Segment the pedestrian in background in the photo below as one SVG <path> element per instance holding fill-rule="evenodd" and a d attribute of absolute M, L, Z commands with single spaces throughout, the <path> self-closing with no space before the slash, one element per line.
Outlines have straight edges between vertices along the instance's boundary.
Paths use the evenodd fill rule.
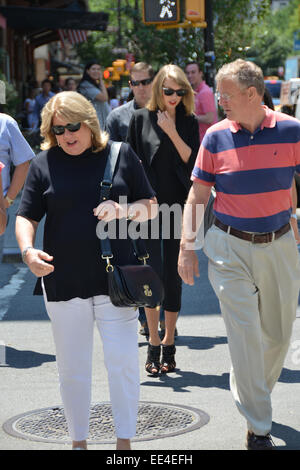
<path fill-rule="evenodd" d="M 107 117 L 105 129 L 109 134 L 112 141 L 121 141 L 126 142 L 129 124 L 134 111 L 141 108 L 144 108 L 151 96 L 152 84 L 154 76 L 154 71 L 151 65 L 140 61 L 133 66 L 130 72 L 129 86 L 133 94 L 133 99 L 115 109 L 110 112 L 108 117 Z"/>
<path fill-rule="evenodd" d="M 112 305 L 108 296 L 108 285 L 105 259 L 101 258 L 100 242 L 96 234 L 97 219 L 109 221 L 114 207 L 114 217 L 118 219 L 126 216 L 141 223 L 151 212 L 150 206 L 155 200 L 153 191 L 147 180 L 141 163 L 128 144 L 122 144 L 111 190 L 111 200 L 99 204 L 100 187 L 110 150 L 107 134 L 100 130 L 97 114 L 92 104 L 79 93 L 69 91 L 59 93 L 46 104 L 42 113 L 41 133 L 45 140 L 42 145 L 43 152 L 38 155 L 31 166 L 24 189 L 16 221 L 16 234 L 23 260 L 38 278 L 34 293 L 38 295 L 44 294 L 45 305 L 52 324 L 64 411 L 74 448 L 85 448 L 88 435 L 91 391 L 93 328 L 95 321 L 102 338 L 105 364 L 108 372 L 109 387 L 117 439 L 117 450 L 130 449 L 130 439 L 135 436 L 139 396 L 139 371 L 137 325 L 137 312 L 132 308 L 119 308 Z M 130 239 L 112 239 L 111 243 L 116 263 L 121 265 L 137 263 Z M 34 249 L 35 234 L 40 221 L 46 214 L 43 250 Z M 118 202 L 121 196 L 127 196 L 128 203 L 121 206 Z M 139 216 L 137 212 L 142 205 L 144 209 Z"/>
<path fill-rule="evenodd" d="M 65 91 L 76 91 L 77 89 L 77 85 L 75 79 L 73 77 L 69 77 L 65 80 L 65 84 L 64 87 Z"/>
<path fill-rule="evenodd" d="M 108 93 L 102 78 L 102 74 L 101 65 L 95 60 L 94 60 L 87 63 L 84 69 L 84 72 L 82 77 L 77 88 L 77 91 L 87 98 L 90 102 L 91 101 L 96 110 L 100 126 L 101 129 L 105 129 L 105 125 L 106 119 L 110 111 L 108 103 Z"/>
<path fill-rule="evenodd" d="M 52 90 L 52 82 L 47 78 L 43 80 L 41 84 L 42 90 L 39 94 L 37 94 L 35 98 L 34 117 L 34 122 L 36 123 L 36 127 L 40 126 L 41 117 L 41 113 L 44 106 L 54 95 L 55 94 Z"/>
<path fill-rule="evenodd" d="M 199 127 L 199 132 L 200 144 L 203 139 L 205 133 L 210 126 L 218 121 L 217 111 L 216 106 L 214 94 L 210 88 L 205 82 L 203 78 L 203 73 L 198 63 L 196 62 L 190 62 L 185 66 L 185 71 L 188 79 L 195 93 L 195 113 L 198 121 Z"/>
<path fill-rule="evenodd" d="M 119 106 L 119 101 L 117 97 L 117 94 L 116 87 L 112 85 L 107 88 L 108 95 L 109 99 L 109 105 L 110 111 L 111 111 Z"/>
<path fill-rule="evenodd" d="M 30 88 L 28 93 L 28 97 L 25 99 L 24 104 L 25 120 L 25 124 L 24 128 L 32 131 L 36 129 L 38 124 L 34 112 L 36 100 L 35 99 L 35 90 L 32 88 Z"/>
<path fill-rule="evenodd" d="M 189 83 L 183 70 L 176 65 L 170 64 L 160 69 L 153 82 L 151 97 L 145 108 L 137 110 L 133 115 L 128 132 L 128 140 L 142 162 L 150 182 L 155 191 L 159 204 L 167 204 L 169 207 L 177 203 L 182 209 L 190 187 L 190 175 L 195 161 L 199 146 L 199 136 L 197 120 L 194 114 L 194 99 L 192 87 Z M 163 306 L 165 317 L 165 335 L 161 342 L 158 332 L 159 311 L 152 309 L 145 309 L 149 331 L 149 340 L 148 353 L 145 367 L 147 372 L 156 376 L 160 371 L 164 373 L 171 372 L 176 368 L 174 337 L 177 318 L 181 305 L 181 280 L 177 271 L 177 263 L 180 240 L 176 238 L 175 234 L 181 221 L 175 220 L 174 214 L 170 214 L 170 233 L 166 237 L 162 232 L 162 221 L 160 217 L 160 239 L 147 239 L 147 247 L 150 257 L 149 261 L 163 280 L 165 295 Z"/>
<path fill-rule="evenodd" d="M 214 205 L 215 223 L 208 231 L 204 242 L 204 251 L 209 260 L 208 272 L 210 281 L 219 300 L 223 318 L 225 322 L 232 365 L 230 377 L 230 386 L 238 409 L 247 421 L 246 447 L 250 450 L 272 450 L 273 444 L 270 433 L 272 425 L 271 393 L 280 375 L 289 345 L 297 308 L 300 282 L 299 254 L 290 222 L 292 210 L 291 187 L 295 170 L 300 173 L 300 123 L 295 119 L 262 105 L 264 90 L 264 78 L 261 69 L 252 62 L 239 59 L 222 67 L 216 75 L 219 102 L 228 117 L 208 129 L 201 145 L 192 177 L 193 181 L 184 214 L 183 231 L 178 267 L 182 279 L 189 285 L 194 284 L 194 275 L 199 276 L 197 255 L 193 249 L 196 226 L 195 216 L 197 205 L 207 203 L 213 184 L 216 189 L 216 197 Z"/>
<path fill-rule="evenodd" d="M 2 176 L 3 193 L 5 201 L 6 210 L 12 204 L 22 188 L 27 175 L 30 161 L 36 156 L 22 134 L 16 121 L 11 116 L 1 113 L 0 116 L 0 161 L 3 165 L 1 176 Z"/>
<path fill-rule="evenodd" d="M 0 112 L 0 157 L 1 171 L 0 208 L 3 203 L 6 210 L 11 206 L 22 188 L 29 168 L 30 161 L 36 156 L 22 134 L 16 121 L 10 116 Z M 4 230 L 1 230 L 0 243 L 0 261 L 2 261 L 4 238 Z M 4 217 L 1 213 L 0 218 L 0 226 L 2 226 L 3 222 L 8 223 L 8 212 Z"/>

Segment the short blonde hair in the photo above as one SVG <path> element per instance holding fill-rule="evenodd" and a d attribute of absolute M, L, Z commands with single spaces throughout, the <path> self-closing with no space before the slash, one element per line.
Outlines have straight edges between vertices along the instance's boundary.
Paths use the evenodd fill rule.
<path fill-rule="evenodd" d="M 164 110 L 163 93 L 163 85 L 166 78 L 174 80 L 179 86 L 187 91 L 186 95 L 182 96 L 182 102 L 185 108 L 187 116 L 193 114 L 194 110 L 194 93 L 192 88 L 183 70 L 178 66 L 173 64 L 169 64 L 162 67 L 157 74 L 154 79 L 152 89 L 151 97 L 146 107 L 148 109 L 152 111 L 159 109 L 162 111 Z"/>
<path fill-rule="evenodd" d="M 55 136 L 51 129 L 52 128 L 54 115 L 61 118 L 69 123 L 75 123 L 79 122 L 83 123 L 91 130 L 92 136 L 92 142 L 93 152 L 98 152 L 102 150 L 106 147 L 109 137 L 107 133 L 101 130 L 95 108 L 86 98 L 77 92 L 73 91 L 65 91 L 63 92 L 59 92 L 48 101 L 43 108 L 41 115 L 42 120 L 40 129 L 41 135 L 44 139 L 41 145 L 42 150 L 47 150 L 57 145 L 57 141 Z"/>
<path fill-rule="evenodd" d="M 255 87 L 259 96 L 263 96 L 265 88 L 264 81 L 264 77 L 261 68 L 252 62 L 241 59 L 236 59 L 235 61 L 226 64 L 221 67 L 217 73 L 216 78 L 217 85 L 222 79 L 228 79 L 235 80 L 240 88 L 244 89 L 248 88 L 252 86 Z"/>

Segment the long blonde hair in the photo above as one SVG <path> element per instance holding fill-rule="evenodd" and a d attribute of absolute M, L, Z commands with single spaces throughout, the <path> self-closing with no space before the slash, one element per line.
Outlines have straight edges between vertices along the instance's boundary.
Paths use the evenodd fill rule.
<path fill-rule="evenodd" d="M 40 129 L 41 134 L 44 139 L 41 145 L 42 150 L 47 150 L 57 145 L 57 140 L 51 129 L 53 124 L 53 119 L 54 115 L 61 118 L 69 123 L 76 123 L 78 122 L 85 123 L 87 127 L 91 130 L 92 136 L 92 142 L 93 152 L 98 152 L 102 150 L 106 147 L 109 137 L 107 133 L 101 130 L 94 106 L 83 96 L 77 92 L 71 91 L 63 91 L 65 92 L 60 92 L 51 98 L 44 106 L 41 115 L 42 122 Z"/>
<path fill-rule="evenodd" d="M 182 101 L 186 111 L 186 114 L 189 115 L 193 114 L 194 110 L 194 93 L 192 88 L 186 76 L 184 71 L 178 66 L 174 64 L 169 64 L 162 67 L 157 74 L 154 79 L 152 89 L 151 97 L 146 107 L 148 110 L 154 111 L 158 109 L 162 111 L 164 110 L 163 93 L 163 87 L 165 79 L 168 78 L 174 80 L 179 86 L 187 91 L 186 95 L 183 96 Z"/>

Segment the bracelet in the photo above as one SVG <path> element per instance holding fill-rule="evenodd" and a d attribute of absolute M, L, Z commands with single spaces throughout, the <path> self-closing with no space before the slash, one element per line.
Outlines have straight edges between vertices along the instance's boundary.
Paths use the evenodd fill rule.
<path fill-rule="evenodd" d="M 25 263 L 26 265 L 25 259 L 27 252 L 29 249 L 34 249 L 34 247 L 30 246 L 26 247 L 22 252 L 22 259 L 23 263 Z"/>
<path fill-rule="evenodd" d="M 292 213 L 290 217 L 296 219 L 297 221 L 298 217 L 297 219 L 297 215 L 298 214 L 294 213 L 293 214 Z"/>
<path fill-rule="evenodd" d="M 128 210 L 126 219 L 130 221 L 131 219 L 132 221 L 135 216 L 135 213 L 130 212 L 130 206 L 128 203 L 128 207 L 127 210 Z"/>
<path fill-rule="evenodd" d="M 9 198 L 6 194 L 5 198 L 8 203 L 9 207 L 10 206 L 14 203 L 14 199 Z"/>

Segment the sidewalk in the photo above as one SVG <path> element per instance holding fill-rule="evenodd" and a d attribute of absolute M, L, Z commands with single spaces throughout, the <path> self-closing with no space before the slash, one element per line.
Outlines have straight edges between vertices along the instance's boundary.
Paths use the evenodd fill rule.
<path fill-rule="evenodd" d="M 184 433 L 184 424 L 179 432 L 171 433 L 172 407 L 170 414 L 170 429 L 150 440 L 137 440 L 132 443 L 133 450 L 171 450 L 176 453 L 197 450 L 244 450 L 246 427 L 244 419 L 237 411 L 229 388 L 230 360 L 226 335 L 218 304 L 207 278 L 207 261 L 201 250 L 199 256 L 201 275 L 194 287 L 183 286 L 183 308 L 178 321 L 179 336 L 176 341 L 176 359 L 178 367 L 174 373 L 156 378 L 149 377 L 144 369 L 147 346 L 146 338 L 139 335 L 141 392 L 140 403 L 149 408 L 156 405 L 162 411 L 153 422 L 163 420 L 164 405 L 173 405 L 173 409 L 183 410 L 187 407 L 198 410 L 203 417 L 203 425 Z M 3 430 L 2 425 L 17 416 L 46 408 L 54 408 L 61 405 L 51 329 L 44 307 L 42 298 L 32 296 L 34 277 L 21 262 L 14 235 L 14 222 L 17 205 L 10 208 L 10 221 L 5 235 L 3 261 L 0 265 L 0 278 L 2 291 L 10 281 L 10 286 L 16 286 L 16 279 L 20 279 L 0 322 L 0 342 L 5 344 L 7 366 L 0 366 L 1 381 L 0 434 L 0 450 L 69 450 L 70 444 L 22 439 Z M 279 449 L 300 449 L 300 314 L 298 314 L 294 327 L 291 345 L 281 377 L 273 392 L 273 422 L 272 437 Z M 101 350 L 101 341 L 95 331 L 92 400 L 93 405 L 109 402 L 107 378 Z M 90 450 L 114 450 L 114 443 L 90 444 Z M 41 246 L 41 230 L 38 231 L 37 246 Z M 0 311 L 7 299 L 0 297 Z"/>

